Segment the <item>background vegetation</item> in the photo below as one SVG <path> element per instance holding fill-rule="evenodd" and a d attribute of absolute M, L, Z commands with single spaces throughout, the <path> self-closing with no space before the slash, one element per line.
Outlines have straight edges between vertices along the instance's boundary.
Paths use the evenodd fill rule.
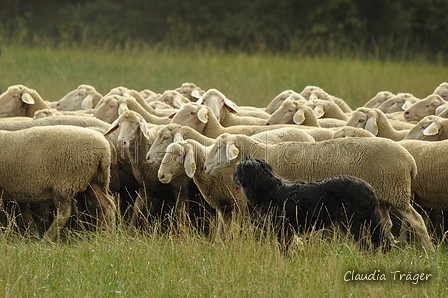
<path fill-rule="evenodd" d="M 382 58 L 412 59 L 416 54 L 424 54 L 431 59 L 439 59 L 447 53 L 448 43 L 445 35 L 448 29 L 446 14 L 448 2 L 443 0 L 379 0 L 373 1 L 351 0 L 279 0 L 275 1 L 265 0 L 254 1 L 246 0 L 235 1 L 227 0 L 216 1 L 194 0 L 91 0 L 3 0 L 0 9 L 0 37 L 7 42 L 11 40 L 33 44 L 89 45 L 93 43 L 120 46 L 146 44 L 153 46 L 167 45 L 178 48 L 211 47 L 228 51 L 240 50 L 252 52 L 259 51 L 305 53 L 309 55 L 319 54 L 376 56 Z"/>

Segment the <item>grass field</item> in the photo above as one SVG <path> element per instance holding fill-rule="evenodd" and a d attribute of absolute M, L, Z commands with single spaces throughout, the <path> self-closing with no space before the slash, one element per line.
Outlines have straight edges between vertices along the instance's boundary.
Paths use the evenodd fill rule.
<path fill-rule="evenodd" d="M 446 244 L 439 245 L 434 253 L 426 254 L 417 243 L 398 247 L 386 254 L 371 255 L 359 252 L 350 240 L 335 236 L 323 241 L 320 234 L 312 235 L 293 248 L 290 257 L 280 255 L 273 237 L 268 233 L 261 233 L 256 226 L 248 226 L 242 231 L 235 226 L 224 244 L 191 229 L 161 233 L 158 227 L 136 232 L 120 225 L 115 236 L 82 233 L 70 236 L 67 242 L 48 245 L 17 236 L 7 228 L 0 235 L 0 251 L 4 254 L 0 261 L 0 297 L 442 297 L 448 295 L 448 253 Z M 24 48 L 4 45 L 0 59 L 0 85 L 3 91 L 10 85 L 22 84 L 37 90 L 45 100 L 57 100 L 80 84 L 91 84 L 104 94 L 114 87 L 121 86 L 139 90 L 147 88 L 157 92 L 176 88 L 184 82 L 193 82 L 204 89 L 217 88 L 238 104 L 264 106 L 276 95 L 286 89 L 301 91 L 306 85 L 317 85 L 330 93 L 346 100 L 353 109 L 361 105 L 380 91 L 409 92 L 422 98 L 431 93 L 440 83 L 448 80 L 448 70 L 444 65 L 427 63 L 423 60 L 403 62 L 315 57 L 231 54 L 145 50 L 121 50 L 104 52 L 100 49 L 76 49 Z M 358 273 L 377 280 L 355 281 Z"/>

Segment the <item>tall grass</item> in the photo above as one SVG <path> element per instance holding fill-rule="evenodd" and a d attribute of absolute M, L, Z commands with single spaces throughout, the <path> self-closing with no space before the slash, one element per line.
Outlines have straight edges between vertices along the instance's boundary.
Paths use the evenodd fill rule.
<path fill-rule="evenodd" d="M 174 229 L 164 233 L 158 227 L 135 231 L 121 224 L 113 237 L 101 233 L 81 232 L 68 235 L 68 240 L 49 246 L 18 235 L 7 226 L 0 235 L 0 251 L 4 254 L 0 261 L 0 296 L 6 297 L 281 297 L 433 297 L 446 295 L 448 291 L 448 252 L 445 244 L 437 247 L 434 253 L 426 254 L 417 243 L 397 247 L 387 254 L 368 254 L 360 252 L 350 240 L 337 235 L 323 240 L 320 233 L 312 234 L 292 248 L 290 256 L 286 257 L 279 254 L 275 239 L 270 232 L 261 233 L 259 227 L 251 224 L 242 230 L 234 225 L 224 243 L 192 229 Z M 157 92 L 175 88 L 188 81 L 193 82 L 204 89 L 217 88 L 238 104 L 264 106 L 276 95 L 287 88 L 300 91 L 307 85 L 317 85 L 334 95 L 345 99 L 353 109 L 361 105 L 380 91 L 409 92 L 419 97 L 425 97 L 448 78 L 448 69 L 440 63 L 429 63 L 422 59 L 411 62 L 364 60 L 356 58 L 309 57 L 286 55 L 249 55 L 238 53 L 216 53 L 205 51 L 181 52 L 148 48 L 105 51 L 91 48 L 80 49 L 25 48 L 5 45 L 0 56 L 0 83 L 3 90 L 13 84 L 22 84 L 35 89 L 47 100 L 57 100 L 81 83 L 91 84 L 104 94 L 117 85 L 139 90 L 147 88 Z M 350 279 L 351 269 L 358 273 L 384 273 L 387 281 L 345 281 L 343 276 Z M 395 271 L 407 272 L 432 274 L 428 281 L 420 281 L 416 284 L 393 275 Z M 215 225 L 211 225 L 211 236 L 215 233 Z"/>

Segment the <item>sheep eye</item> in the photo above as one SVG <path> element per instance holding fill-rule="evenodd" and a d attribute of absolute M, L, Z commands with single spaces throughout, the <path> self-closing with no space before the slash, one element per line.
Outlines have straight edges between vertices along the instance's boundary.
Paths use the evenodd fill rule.
<path fill-rule="evenodd" d="M 362 123 L 366 120 L 363 119 L 359 119 L 359 122 Z"/>

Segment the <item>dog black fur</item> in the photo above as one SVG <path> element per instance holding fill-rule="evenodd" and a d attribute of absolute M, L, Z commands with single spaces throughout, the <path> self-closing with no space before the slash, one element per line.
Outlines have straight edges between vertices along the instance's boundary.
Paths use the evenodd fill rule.
<path fill-rule="evenodd" d="M 378 209 L 378 199 L 373 189 L 367 182 L 351 176 L 343 175 L 309 183 L 298 181 L 293 182 L 287 181 L 274 174 L 272 167 L 263 160 L 255 159 L 247 159 L 238 164 L 233 175 L 233 180 L 238 188 L 243 191 L 249 202 L 260 214 L 263 219 L 270 215 L 277 230 L 282 251 L 286 253 L 294 232 L 305 233 L 315 229 L 329 228 L 336 227 L 345 232 L 349 231 L 356 241 L 360 242 L 362 249 L 367 250 L 369 246 L 363 234 L 364 227 L 369 229 L 371 241 L 375 250 L 382 246 L 384 251 L 389 249 L 389 240 L 385 236 Z"/>

